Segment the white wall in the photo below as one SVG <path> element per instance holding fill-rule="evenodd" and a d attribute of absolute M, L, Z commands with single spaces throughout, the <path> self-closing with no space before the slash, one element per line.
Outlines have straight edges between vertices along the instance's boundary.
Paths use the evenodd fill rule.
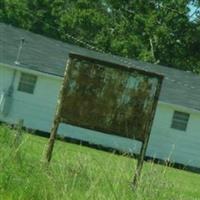
<path fill-rule="evenodd" d="M 196 112 L 186 108 L 180 106 L 172 105 L 167 104 L 160 102 L 156 112 L 156 115 L 154 121 L 150 139 L 149 146 L 147 154 L 157 158 L 167 159 L 188 165 L 197 166 L 195 167 L 200 167 L 200 112 Z M 182 131 L 171 128 L 171 124 L 174 111 L 175 110 L 190 113 L 190 116 L 187 129 L 186 131 Z"/>
<path fill-rule="evenodd" d="M 16 77 L 14 85 L 13 102 L 10 113 L 6 118 L 0 114 L 0 119 L 4 121 L 15 123 L 18 119 L 23 118 L 26 126 L 35 129 L 39 129 L 49 131 L 55 108 L 55 103 L 57 98 L 59 85 L 60 85 L 60 81 L 59 81 L 53 77 L 47 77 L 43 75 L 39 75 L 37 81 L 35 89 L 34 94 L 30 94 L 22 92 L 17 90 L 18 85 L 20 76 L 20 71 L 17 71 Z M 13 71 L 12 69 L 3 67 L 0 66 L 0 92 L 3 90 L 7 90 L 11 82 Z"/>
<path fill-rule="evenodd" d="M 191 112 L 191 110 L 184 108 L 166 104 L 160 102 L 156 112 L 155 120 L 154 121 L 148 148 L 147 153 L 148 156 L 164 159 L 169 159 L 181 163 L 197 167 L 200 167 L 200 113 Z M 51 127 L 56 106 L 56 102 L 60 86 L 62 79 L 40 73 L 34 72 L 38 77 L 38 78 L 34 94 L 28 94 L 23 92 L 17 91 L 20 75 L 20 71 L 17 71 L 13 98 L 13 105 L 10 113 L 6 118 L 0 114 L 0 120 L 11 123 L 15 123 L 19 119 L 24 119 L 25 126 L 29 128 L 36 129 L 49 132 Z M 89 141 L 92 143 L 101 144 L 110 147 L 117 148 L 124 151 L 139 153 L 140 143 L 135 141 L 105 134 L 100 134 L 94 131 L 74 127 L 67 125 L 61 125 L 58 131 L 61 135 Z M 190 112 L 191 114 L 188 127 L 186 132 L 171 129 L 171 122 L 174 110 Z M 8 89 L 12 77 L 13 69 L 11 68 L 0 66 L 0 94 L 3 89 Z"/>

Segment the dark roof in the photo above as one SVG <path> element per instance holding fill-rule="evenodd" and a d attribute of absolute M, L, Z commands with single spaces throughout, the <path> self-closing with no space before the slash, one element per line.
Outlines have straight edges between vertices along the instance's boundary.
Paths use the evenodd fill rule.
<path fill-rule="evenodd" d="M 167 67 L 134 60 L 111 55 L 109 54 L 104 54 L 76 46 L 65 43 L 30 32 L 22 29 L 16 28 L 12 26 L 0 23 L 0 63 L 3 63 L 11 65 L 15 65 L 16 58 L 21 38 L 24 38 L 25 40 L 21 53 L 19 61 L 21 63 L 17 66 L 24 68 L 38 71 L 58 76 L 63 76 L 67 58 L 70 52 L 78 53 L 82 55 L 123 65 L 125 64 L 133 67 L 161 74 L 165 76 L 162 89 L 161 91 L 160 100 L 167 103 L 175 104 L 187 107 L 198 110 L 200 110 L 200 76 L 192 73 L 179 70 Z"/>

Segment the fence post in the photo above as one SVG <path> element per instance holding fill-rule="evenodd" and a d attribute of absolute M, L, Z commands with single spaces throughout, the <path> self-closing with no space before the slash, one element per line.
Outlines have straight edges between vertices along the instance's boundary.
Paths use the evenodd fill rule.
<path fill-rule="evenodd" d="M 22 130 L 24 122 L 24 121 L 25 120 L 22 119 L 18 120 L 16 127 L 16 134 L 15 138 L 14 143 L 15 148 L 18 148 L 21 142 L 22 138 Z"/>

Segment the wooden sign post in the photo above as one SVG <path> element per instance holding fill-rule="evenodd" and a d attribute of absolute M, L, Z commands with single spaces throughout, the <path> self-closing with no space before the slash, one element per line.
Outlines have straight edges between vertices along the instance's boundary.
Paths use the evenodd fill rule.
<path fill-rule="evenodd" d="M 146 154 L 147 149 L 150 136 L 151 129 L 153 122 L 153 118 L 154 118 L 157 105 L 161 89 L 162 83 L 161 81 L 159 85 L 158 83 L 157 89 L 155 95 L 155 101 L 153 103 L 152 108 L 153 106 L 152 113 L 152 117 L 148 122 L 146 126 L 146 133 L 147 133 L 145 138 L 143 142 L 141 147 L 140 152 L 138 159 L 136 170 L 133 180 L 133 188 L 137 188 L 138 184 L 140 178 L 143 165 L 145 156 Z"/>
<path fill-rule="evenodd" d="M 71 61 L 70 57 L 67 61 L 67 62 L 64 74 L 64 79 L 59 92 L 59 96 L 57 104 L 56 112 L 53 123 L 51 130 L 50 136 L 46 152 L 45 157 L 46 162 L 50 162 L 52 155 L 54 145 L 57 133 L 58 128 L 61 121 L 60 118 L 61 114 L 61 110 L 64 99 L 64 93 L 66 88 L 68 76 L 67 73 L 68 68 L 71 62 Z"/>
<path fill-rule="evenodd" d="M 130 67 L 108 62 L 94 58 L 70 53 L 64 75 L 64 79 L 60 91 L 56 112 L 46 153 L 45 160 L 50 162 L 58 127 L 60 123 L 64 123 L 98 131 L 105 133 L 124 137 L 132 139 L 139 140 L 142 144 L 137 166 L 136 173 L 134 177 L 133 183 L 136 187 L 140 176 L 147 147 L 153 120 L 158 100 L 163 77 L 157 74 L 148 72 Z"/>

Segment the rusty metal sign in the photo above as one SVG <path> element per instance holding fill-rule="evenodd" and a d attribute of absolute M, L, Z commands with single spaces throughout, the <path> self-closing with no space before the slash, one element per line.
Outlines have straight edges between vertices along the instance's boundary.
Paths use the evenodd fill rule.
<path fill-rule="evenodd" d="M 82 127 L 120 136 L 144 141 L 147 130 L 147 126 L 150 120 L 152 120 L 153 108 L 156 97 L 157 88 L 160 86 L 160 76 L 135 69 L 95 60 L 75 55 L 70 55 L 71 63 L 68 67 L 67 73 L 68 79 L 64 91 L 63 103 L 61 107 L 61 121 L 70 124 Z"/>
<path fill-rule="evenodd" d="M 58 127 L 61 122 L 81 127 L 99 131 L 109 134 L 112 134 L 141 141 L 142 143 L 136 171 L 133 181 L 134 188 L 137 184 L 141 172 L 150 134 L 152 124 L 159 95 L 162 82 L 163 76 L 141 70 L 96 59 L 91 57 L 87 57 L 76 54 L 70 54 L 69 57 L 66 68 L 58 102 L 57 109 L 52 128 L 48 147 L 46 153 L 46 161 L 49 162 L 51 158 Z"/>

